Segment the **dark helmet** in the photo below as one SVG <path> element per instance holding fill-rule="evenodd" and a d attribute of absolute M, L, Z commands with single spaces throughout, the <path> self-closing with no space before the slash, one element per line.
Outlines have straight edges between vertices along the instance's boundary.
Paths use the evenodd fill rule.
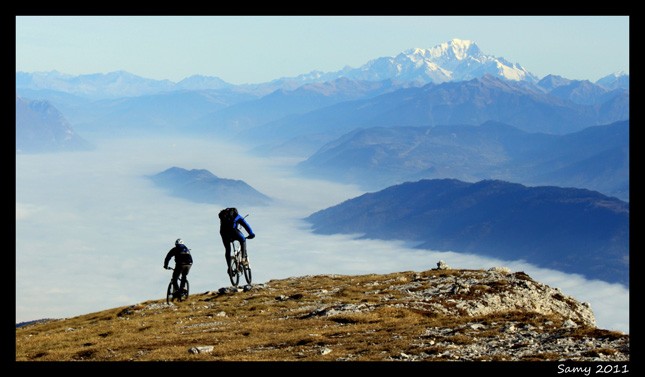
<path fill-rule="evenodd" d="M 182 244 L 183 244 L 183 240 L 180 238 L 178 238 L 175 243 L 176 246 Z"/>

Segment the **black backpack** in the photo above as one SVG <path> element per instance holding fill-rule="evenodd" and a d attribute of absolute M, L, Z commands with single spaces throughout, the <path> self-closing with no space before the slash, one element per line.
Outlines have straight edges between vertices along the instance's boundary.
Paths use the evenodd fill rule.
<path fill-rule="evenodd" d="M 179 244 L 181 245 L 177 245 L 178 249 L 179 249 L 175 257 L 176 263 L 181 264 L 192 264 L 193 262 L 192 255 L 191 257 L 190 250 L 183 244 Z"/>
<path fill-rule="evenodd" d="M 233 207 L 229 207 L 224 209 L 219 212 L 219 217 L 222 224 L 233 224 L 233 223 L 235 219 L 238 215 L 238 213 L 237 209 Z"/>

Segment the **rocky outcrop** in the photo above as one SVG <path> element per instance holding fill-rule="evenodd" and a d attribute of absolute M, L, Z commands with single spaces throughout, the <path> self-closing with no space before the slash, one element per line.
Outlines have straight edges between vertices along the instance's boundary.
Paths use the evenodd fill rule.
<path fill-rule="evenodd" d="M 534 281 L 523 272 L 511 273 L 507 270 L 496 268 L 486 271 L 465 271 L 457 276 L 432 276 L 424 279 L 418 276 L 412 281 L 398 288 L 410 295 L 409 306 L 426 310 L 430 309 L 448 315 L 482 316 L 513 311 L 518 311 L 532 312 L 544 315 L 550 315 L 555 314 L 567 319 L 568 326 L 596 326 L 594 315 L 588 303 L 581 303 L 572 298 L 565 295 L 558 289 Z"/>

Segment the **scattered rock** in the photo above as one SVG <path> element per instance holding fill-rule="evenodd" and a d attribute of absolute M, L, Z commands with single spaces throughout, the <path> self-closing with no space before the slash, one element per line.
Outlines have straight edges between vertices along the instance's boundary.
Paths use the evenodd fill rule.
<path fill-rule="evenodd" d="M 203 353 L 210 353 L 214 350 L 214 346 L 200 346 L 198 347 L 193 347 L 189 349 L 189 352 L 194 354 Z"/>

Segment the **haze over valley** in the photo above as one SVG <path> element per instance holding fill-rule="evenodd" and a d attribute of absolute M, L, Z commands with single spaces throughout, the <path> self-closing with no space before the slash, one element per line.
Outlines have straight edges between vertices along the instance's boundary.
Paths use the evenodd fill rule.
<path fill-rule="evenodd" d="M 360 67 L 328 72 L 317 71 L 258 84 L 231 84 L 218 77 L 194 75 L 178 82 L 148 79 L 123 71 L 75 76 L 59 72 L 16 72 L 16 322 L 77 315 L 163 296 L 170 274 L 162 268 L 163 258 L 178 236 L 185 240 L 196 260 L 189 277 L 194 292 L 213 290 L 228 284 L 217 214 L 224 207 L 237 206 L 258 236 L 248 242 L 255 282 L 312 274 L 360 274 L 432 269 L 440 259 L 457 268 L 484 269 L 500 265 L 522 272 L 592 305 L 599 327 L 629 332 L 629 74 L 611 72 L 594 82 L 551 75 L 539 77 L 520 64 L 481 51 L 474 41 L 455 39 L 427 49 L 410 49 L 392 57 L 376 57 Z M 420 225 L 410 234 L 404 213 L 397 214 L 400 228 L 376 221 L 385 202 L 394 209 L 408 204 Z M 523 221 L 532 226 L 503 246 L 500 240 Z M 423 184 L 454 183 L 447 192 L 423 191 Z M 606 234 L 581 223 L 586 215 L 592 224 L 612 223 Z M 594 265 L 571 267 L 587 257 L 585 250 L 593 254 Z M 587 249 L 567 248 L 567 243 L 589 242 Z M 547 226 L 550 216 L 560 216 L 558 229 Z M 386 196 L 397 188 L 408 187 L 407 193 Z M 482 192 L 474 190 L 486 182 L 497 182 Z M 316 223 L 324 212 L 333 218 Z M 530 254 L 524 254 L 524 243 L 530 243 Z M 374 227 L 385 224 L 392 232 Z"/>

